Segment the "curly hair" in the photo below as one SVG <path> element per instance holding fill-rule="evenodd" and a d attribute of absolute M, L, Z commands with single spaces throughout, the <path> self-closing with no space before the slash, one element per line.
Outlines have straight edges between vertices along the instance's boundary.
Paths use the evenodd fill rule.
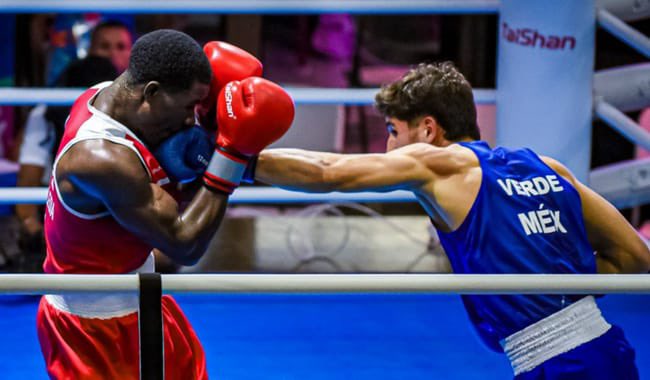
<path fill-rule="evenodd" d="M 406 121 L 410 124 L 418 118 L 429 115 L 434 117 L 445 133 L 445 138 L 450 141 L 455 141 L 468 137 L 476 140 L 480 139 L 480 133 L 476 119 L 476 112 L 471 85 L 452 63 L 447 61 L 433 64 L 420 64 L 406 73 L 402 78 L 390 84 L 383 86 L 375 98 L 375 106 L 384 115 Z"/>
<path fill-rule="evenodd" d="M 158 81 L 163 88 L 173 92 L 189 89 L 194 81 L 206 84 L 210 84 L 212 73 L 209 62 L 201 47 L 196 41 L 186 34 L 175 30 L 162 29 L 145 34 L 136 41 L 132 49 L 128 70 L 128 84 L 133 85 L 142 84 L 152 81 Z"/>

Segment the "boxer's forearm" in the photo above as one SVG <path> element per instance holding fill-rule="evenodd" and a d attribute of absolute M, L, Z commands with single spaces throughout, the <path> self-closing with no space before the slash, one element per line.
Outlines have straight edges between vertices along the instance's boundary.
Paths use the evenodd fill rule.
<path fill-rule="evenodd" d="M 371 191 L 383 192 L 397 190 L 409 190 L 422 187 L 426 183 L 432 181 L 433 176 L 431 170 L 417 159 L 411 156 L 408 151 L 398 149 L 388 154 L 338 154 L 292 149 L 274 149 L 262 151 L 257 165 L 256 180 L 292 190 L 312 192 L 321 192 L 340 191 L 344 192 Z"/>
<path fill-rule="evenodd" d="M 337 160 L 337 154 L 309 151 L 297 149 L 269 149 L 262 152 L 259 157 L 255 174 L 255 179 L 262 182 L 287 189 L 314 192 L 325 192 L 335 190 L 335 183 L 331 182 L 327 177 L 327 169 L 331 164 Z"/>

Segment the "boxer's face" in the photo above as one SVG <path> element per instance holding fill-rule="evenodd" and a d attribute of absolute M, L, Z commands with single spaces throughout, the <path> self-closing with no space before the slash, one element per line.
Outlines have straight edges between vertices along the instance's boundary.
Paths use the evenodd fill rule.
<path fill-rule="evenodd" d="M 144 140 L 150 147 L 154 147 L 167 138 L 184 128 L 190 127 L 195 124 L 195 117 L 194 110 L 196 106 L 201 100 L 207 96 L 209 89 L 209 85 L 195 81 L 189 89 L 178 91 L 167 91 L 159 87 L 148 99 L 151 122 L 155 127 L 145 133 Z"/>
<path fill-rule="evenodd" d="M 105 27 L 98 31 L 94 39 L 90 48 L 90 54 L 99 56 L 110 59 L 113 64 L 117 69 L 118 73 L 122 73 L 128 66 L 132 44 L 132 40 L 129 32 L 126 28 L 120 27 Z"/>

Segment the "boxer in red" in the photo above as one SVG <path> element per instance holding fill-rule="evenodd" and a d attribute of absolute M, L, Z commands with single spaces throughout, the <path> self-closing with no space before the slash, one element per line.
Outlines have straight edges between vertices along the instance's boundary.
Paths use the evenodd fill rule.
<path fill-rule="evenodd" d="M 45 273 L 78 273 L 114 274 L 154 271 L 151 249 L 157 248 L 179 264 L 192 265 L 201 257 L 222 220 L 228 197 L 239 183 L 248 159 L 283 134 L 293 121 L 294 106 L 291 98 L 277 85 L 261 78 L 248 76 L 261 74 L 260 62 L 244 51 L 225 44 L 210 44 L 205 51 L 188 35 L 170 30 L 160 30 L 142 36 L 133 47 L 128 69 L 113 82 L 99 84 L 85 91 L 73 105 L 55 161 L 50 182 L 45 217 L 47 255 L 44 265 Z M 137 379 L 139 375 L 139 350 L 136 296 L 121 294 L 94 294 L 90 295 L 45 295 L 40 302 L 37 318 L 38 335 L 49 375 L 54 379 Z M 198 338 L 180 308 L 170 296 L 164 296 L 162 302 L 164 331 L 165 379 L 207 379 L 204 353 Z M 218 129 L 214 151 L 206 133 L 194 126 L 196 106 L 202 103 L 210 92 L 216 94 L 204 114 L 216 114 Z M 195 177 L 202 178 L 203 184 L 184 211 L 179 213 L 177 201 L 167 193 L 166 184 L 190 181 Z"/>

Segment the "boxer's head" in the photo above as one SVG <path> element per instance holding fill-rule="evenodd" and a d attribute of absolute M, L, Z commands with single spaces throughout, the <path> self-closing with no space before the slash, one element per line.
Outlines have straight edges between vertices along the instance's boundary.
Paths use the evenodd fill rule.
<path fill-rule="evenodd" d="M 139 126 L 137 131 L 146 144 L 155 147 L 166 138 L 184 128 L 194 125 L 194 107 L 208 94 L 212 71 L 206 56 L 199 44 L 186 34 L 171 30 L 158 30 L 144 35 L 137 40 L 133 47 L 128 69 L 125 73 L 125 82 L 132 101 L 137 106 L 129 112 L 136 112 Z"/>
<path fill-rule="evenodd" d="M 444 146 L 456 141 L 481 139 L 476 120 L 476 112 L 471 85 L 450 61 L 436 64 L 421 64 L 407 72 L 402 78 L 383 87 L 375 98 L 375 106 L 385 116 L 388 130 L 387 151 L 412 143 L 424 142 L 438 146 Z"/>

